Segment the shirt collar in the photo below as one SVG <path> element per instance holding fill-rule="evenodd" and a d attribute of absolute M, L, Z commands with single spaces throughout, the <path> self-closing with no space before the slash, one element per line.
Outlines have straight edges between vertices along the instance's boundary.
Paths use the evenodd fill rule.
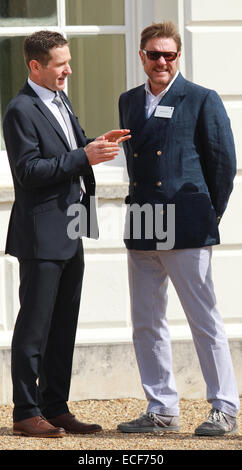
<path fill-rule="evenodd" d="M 34 82 L 28 77 L 28 83 L 35 92 L 41 99 L 43 101 L 49 102 L 52 101 L 55 96 L 55 92 L 52 91 L 46 88 L 39 85 Z"/>
<path fill-rule="evenodd" d="M 145 90 L 148 95 L 154 99 L 154 98 L 158 100 L 158 99 L 160 100 L 168 91 L 178 76 L 179 75 L 179 71 L 177 71 L 171 82 L 168 85 L 168 86 L 157 95 L 153 95 L 151 91 L 150 86 L 149 79 L 146 81 L 145 86 Z"/>

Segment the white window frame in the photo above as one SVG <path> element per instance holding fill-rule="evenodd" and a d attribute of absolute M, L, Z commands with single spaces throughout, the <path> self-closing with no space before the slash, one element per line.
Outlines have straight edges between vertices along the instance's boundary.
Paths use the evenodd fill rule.
<path fill-rule="evenodd" d="M 0 37 L 8 37 L 25 36 L 41 29 L 56 31 L 61 33 L 65 38 L 69 35 L 73 36 L 90 35 L 103 35 L 120 34 L 125 36 L 126 68 L 126 90 L 136 86 L 139 79 L 139 70 L 137 67 L 137 53 L 138 49 L 137 32 L 138 27 L 136 19 L 138 10 L 141 6 L 139 0 L 125 0 L 124 5 L 125 10 L 124 25 L 118 25 L 98 26 L 94 25 L 86 26 L 72 26 L 66 25 L 66 13 L 65 0 L 57 0 L 57 19 L 58 25 L 52 26 L 34 26 L 0 27 Z M 121 182 L 127 179 L 124 164 L 121 166 L 109 166 L 105 164 L 96 165 L 95 172 L 101 181 L 105 183 L 110 181 Z M 6 151 L 0 151 L 0 187 L 12 186 L 12 181 Z M 68 94 L 68 83 L 65 90 Z"/>

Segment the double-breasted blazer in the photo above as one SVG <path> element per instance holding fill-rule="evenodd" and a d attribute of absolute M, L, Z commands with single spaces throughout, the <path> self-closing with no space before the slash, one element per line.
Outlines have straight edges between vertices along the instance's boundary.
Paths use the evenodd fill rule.
<path fill-rule="evenodd" d="M 234 142 L 229 119 L 218 93 L 187 81 L 180 73 L 159 104 L 163 106 L 174 107 L 172 118 L 156 117 L 154 112 L 148 120 L 145 113 L 146 97 L 145 86 L 141 85 L 122 94 L 119 101 L 120 127 L 129 129 L 133 138 L 123 143 L 125 152 L 130 183 L 126 203 L 131 207 L 135 204 L 140 207 L 149 204 L 154 208 L 157 204 L 163 206 L 164 220 L 167 216 L 168 204 L 172 204 L 175 209 L 175 238 L 174 249 L 190 248 L 219 244 L 218 221 L 225 211 L 233 185 L 233 181 L 236 171 L 236 162 Z M 140 237 L 132 235 L 132 220 L 128 220 L 131 228 L 125 242 L 127 249 L 155 250 L 160 239 L 155 235 L 147 238 L 143 225 Z M 128 211 L 127 216 L 132 217 L 132 211 Z M 168 221 L 163 220 L 164 228 Z"/>
<path fill-rule="evenodd" d="M 82 176 L 85 188 L 82 204 L 89 207 L 90 197 L 95 195 L 95 181 L 93 171 L 87 159 L 84 148 L 92 139 L 87 139 L 75 116 L 70 102 L 64 92 L 60 93 L 71 111 L 70 115 L 78 146 L 77 150 L 72 150 L 58 121 L 26 81 L 23 88 L 15 98 L 9 103 L 4 117 L 3 126 L 4 136 L 14 184 L 15 198 L 10 219 L 6 247 L 6 252 L 19 258 L 64 260 L 73 257 L 78 247 L 79 237 L 70 238 L 67 232 L 67 228 L 72 219 L 67 212 L 70 205 L 80 202 L 80 178 Z M 96 222 L 96 214 L 91 216 Z"/>

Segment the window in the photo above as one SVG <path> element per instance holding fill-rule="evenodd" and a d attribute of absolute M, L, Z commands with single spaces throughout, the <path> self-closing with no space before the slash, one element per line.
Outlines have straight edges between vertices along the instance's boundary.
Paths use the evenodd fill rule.
<path fill-rule="evenodd" d="M 102 0 L 100 3 L 100 0 L 66 0 L 66 25 L 71 25 L 124 25 L 124 0 Z"/>
<path fill-rule="evenodd" d="M 0 27 L 9 27 L 40 26 L 48 26 L 57 25 L 57 4 L 56 0 L 41 0 L 41 2 L 38 0 L 1 0 L 0 7 Z"/>
<path fill-rule="evenodd" d="M 70 96 L 71 102 L 75 103 L 75 110 L 84 129 L 87 135 L 91 137 L 99 135 L 110 129 L 119 127 L 117 106 L 120 93 L 125 90 L 125 47 L 124 36 L 120 35 L 102 35 L 71 37 L 69 39 L 70 49 L 72 57 L 72 66 L 73 74 L 70 76 L 68 84 L 68 95 Z"/>
<path fill-rule="evenodd" d="M 23 85 L 27 77 L 27 70 L 24 64 L 23 55 L 23 42 L 26 35 L 41 29 L 52 29 L 60 32 L 68 39 L 72 58 L 71 65 L 73 73 L 69 78 L 66 90 L 73 104 L 82 126 L 89 137 L 94 137 L 119 125 L 118 118 L 118 96 L 131 85 L 129 68 L 132 69 L 131 51 L 132 47 L 131 42 L 127 40 L 131 30 L 132 7 L 129 0 L 40 0 L 1 0 L 0 11 L 0 122 L 2 120 L 7 104 L 16 94 Z M 4 150 L 4 142 L 1 134 L 1 149 Z"/>

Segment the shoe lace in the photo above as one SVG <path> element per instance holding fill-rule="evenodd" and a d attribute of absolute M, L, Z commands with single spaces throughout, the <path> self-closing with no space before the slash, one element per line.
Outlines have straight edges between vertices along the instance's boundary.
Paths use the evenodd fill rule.
<path fill-rule="evenodd" d="M 213 422 L 220 422 L 224 420 L 227 421 L 226 416 L 226 414 L 221 411 L 216 409 L 212 409 L 210 413 L 208 421 Z"/>
<path fill-rule="evenodd" d="M 37 415 L 38 420 L 40 421 L 45 420 L 43 421 L 47 421 L 45 417 L 43 415 L 39 415 L 38 417 Z"/>
<path fill-rule="evenodd" d="M 139 418 L 133 419 L 135 420 L 131 421 L 132 423 L 133 424 L 139 424 L 141 419 L 145 418 L 152 422 L 152 423 L 159 424 L 160 422 L 156 415 L 155 414 L 151 412 L 147 413 L 144 412 L 140 414 Z"/>
<path fill-rule="evenodd" d="M 157 416 L 157 414 L 150 412 L 148 414 L 147 412 L 148 419 L 149 417 L 151 421 L 160 426 L 166 427 L 167 426 L 162 419 Z"/>
<path fill-rule="evenodd" d="M 39 424 L 43 421 L 48 422 L 46 418 L 42 415 L 38 415 L 40 416 L 37 416 L 38 420 L 38 424 Z"/>

